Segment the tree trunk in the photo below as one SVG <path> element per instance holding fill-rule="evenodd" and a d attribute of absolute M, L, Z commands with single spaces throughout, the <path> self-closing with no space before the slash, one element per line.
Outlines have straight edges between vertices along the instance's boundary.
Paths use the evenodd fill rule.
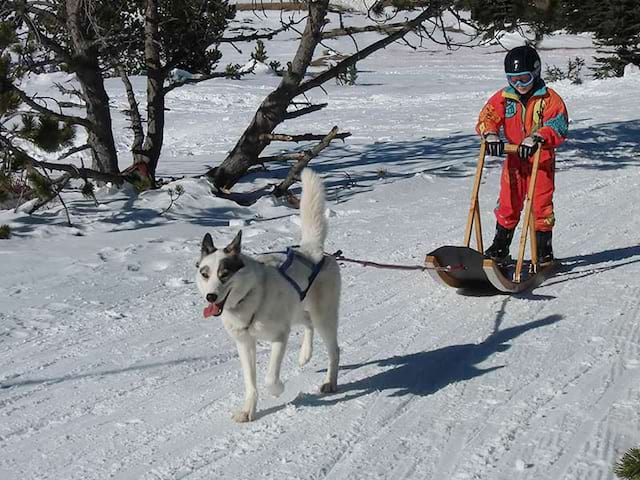
<path fill-rule="evenodd" d="M 145 161 L 144 160 L 141 155 L 141 153 L 144 141 L 144 132 L 138 103 L 132 85 L 123 65 L 118 66 L 118 71 L 125 88 L 129 105 L 128 116 L 131 123 L 131 128 L 134 134 L 134 138 L 131 146 L 131 150 L 133 154 L 133 164 Z"/>
<path fill-rule="evenodd" d="M 265 147 L 269 144 L 269 140 L 260 136 L 272 132 L 274 128 L 284 121 L 287 108 L 294 97 L 312 59 L 316 47 L 322 38 L 321 32 L 324 25 L 328 6 L 328 0 L 310 0 L 309 5 L 309 16 L 295 56 L 277 88 L 265 98 L 251 122 L 233 149 L 221 165 L 207 174 L 213 176 L 215 187 L 229 189 L 243 176 L 250 167 L 259 163 L 258 157 Z"/>
<path fill-rule="evenodd" d="M 67 17 L 66 22 L 73 45 L 72 67 L 76 74 L 81 85 L 82 92 L 86 106 L 87 120 L 91 121 L 91 126 L 88 130 L 88 139 L 87 143 L 91 146 L 93 154 L 93 169 L 106 173 L 119 173 L 117 155 L 112 130 L 112 124 L 109 103 L 109 99 L 104 86 L 104 82 L 97 58 L 98 56 L 95 47 L 91 46 L 83 34 L 88 24 L 87 12 L 84 0 L 66 0 Z"/>
<path fill-rule="evenodd" d="M 163 87 L 165 73 L 161 64 L 159 48 L 160 42 L 158 26 L 159 22 L 158 5 L 157 0 L 147 0 L 147 6 L 145 16 L 145 60 L 147 71 L 147 128 L 146 137 L 141 156 L 147 164 L 152 183 L 155 181 L 155 175 L 163 142 L 165 118 L 165 98 Z"/>

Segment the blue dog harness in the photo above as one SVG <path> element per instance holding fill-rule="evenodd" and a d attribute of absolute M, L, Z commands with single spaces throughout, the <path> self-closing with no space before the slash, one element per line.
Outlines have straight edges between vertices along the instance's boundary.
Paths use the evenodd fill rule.
<path fill-rule="evenodd" d="M 279 273 L 285 278 L 296 291 L 300 297 L 300 301 L 303 301 L 317 276 L 323 267 L 326 257 L 325 255 L 320 262 L 314 263 L 289 246 L 286 251 L 286 257 L 283 263 L 278 268 Z M 307 279 L 307 285 L 304 289 L 286 272 L 290 268 L 294 261 L 298 261 L 304 265 L 311 271 Z"/>

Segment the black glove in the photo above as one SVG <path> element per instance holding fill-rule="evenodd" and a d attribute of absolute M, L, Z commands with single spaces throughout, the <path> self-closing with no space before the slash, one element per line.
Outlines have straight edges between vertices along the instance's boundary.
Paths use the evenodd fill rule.
<path fill-rule="evenodd" d="M 527 137 L 519 144 L 518 149 L 518 156 L 523 160 L 529 160 L 532 155 L 536 152 L 539 147 L 544 141 L 540 136 L 536 135 L 532 135 Z"/>
<path fill-rule="evenodd" d="M 504 154 L 504 143 L 497 134 L 489 133 L 485 135 L 484 139 L 486 143 L 486 152 L 491 156 L 500 156 Z"/>

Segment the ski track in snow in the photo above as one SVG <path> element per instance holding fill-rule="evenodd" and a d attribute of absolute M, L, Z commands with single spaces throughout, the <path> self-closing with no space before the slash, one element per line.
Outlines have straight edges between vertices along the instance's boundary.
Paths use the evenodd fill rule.
<path fill-rule="evenodd" d="M 344 264 L 339 338 L 342 354 L 338 393 L 324 396 L 317 393 L 327 364 L 323 343 L 315 339 L 313 360 L 301 369 L 296 363 L 302 332 L 293 330 L 282 371 L 286 389 L 281 398 L 270 398 L 263 387 L 269 348 L 258 346 L 258 420 L 246 425 L 233 424 L 229 414 L 243 399 L 243 385 L 236 349 L 217 320 L 205 320 L 193 275 L 203 233 L 210 230 L 217 246 L 229 241 L 242 223 L 244 248 L 252 253 L 278 249 L 298 241 L 298 214 L 268 199 L 248 208 L 211 198 L 206 181 L 184 179 L 185 193 L 165 216 L 159 214 L 169 205 L 165 189 L 137 196 L 107 192 L 99 207 L 79 198 L 69 202 L 76 225 L 71 233 L 59 224 L 63 212 L 56 206 L 29 221 L 17 216 L 18 238 L 0 243 L 0 479 L 281 479 L 613 480 L 612 466 L 624 450 L 637 444 L 640 427 L 640 246 L 640 204 L 633 199 L 640 185 L 640 163 L 633 137 L 639 134 L 637 110 L 625 93 L 631 79 L 553 85 L 566 99 L 574 120 L 571 141 L 558 153 L 555 248 L 564 268 L 536 290 L 515 295 L 474 296 L 438 286 L 426 273 L 379 270 Z M 416 52 L 394 45 L 363 63 L 360 87 L 330 87 L 329 106 L 299 128 L 316 132 L 336 123 L 355 134 L 347 144 L 330 148 L 313 162 L 327 179 L 331 214 L 328 251 L 344 250 L 344 256 L 391 263 L 421 264 L 426 253 L 441 245 L 461 243 L 476 153 L 472 128 L 480 104 L 500 85 L 500 65 L 493 55 L 428 51 L 416 61 Z M 175 89 L 169 99 L 168 122 L 180 126 L 167 131 L 165 173 L 190 175 L 224 154 L 275 79 L 251 78 L 241 83 L 225 82 Z M 491 234 L 499 177 L 498 162 L 489 158 L 480 196 L 486 242 Z M 562 65 L 574 50 L 544 50 L 546 61 Z M 276 42 L 270 57 L 284 59 L 290 52 L 291 42 Z M 115 106 L 127 105 L 124 93 L 108 82 Z M 117 147 L 126 152 L 130 133 L 121 127 Z M 212 130 L 226 133 L 211 140 Z M 116 112 L 115 125 L 125 125 Z"/>

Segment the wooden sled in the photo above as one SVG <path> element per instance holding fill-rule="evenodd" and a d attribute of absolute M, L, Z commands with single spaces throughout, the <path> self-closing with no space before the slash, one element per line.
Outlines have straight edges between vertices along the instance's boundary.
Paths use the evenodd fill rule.
<path fill-rule="evenodd" d="M 532 200 L 538 171 L 541 148 L 534 153 L 532 169 L 525 209 L 517 262 L 506 266 L 497 264 L 494 260 L 484 256 L 478 194 L 485 160 L 486 146 L 482 141 L 471 199 L 463 246 L 443 246 L 426 255 L 425 264 L 430 274 L 437 282 L 450 287 L 468 290 L 494 289 L 505 293 L 516 293 L 538 286 L 551 275 L 557 266 L 555 262 L 542 267 L 538 265 L 532 206 Z M 470 248 L 471 234 L 475 225 L 477 249 Z M 528 238 L 530 241 L 531 259 L 526 263 L 524 257 Z M 507 153 L 516 153 L 518 145 L 508 144 L 504 147 Z"/>

